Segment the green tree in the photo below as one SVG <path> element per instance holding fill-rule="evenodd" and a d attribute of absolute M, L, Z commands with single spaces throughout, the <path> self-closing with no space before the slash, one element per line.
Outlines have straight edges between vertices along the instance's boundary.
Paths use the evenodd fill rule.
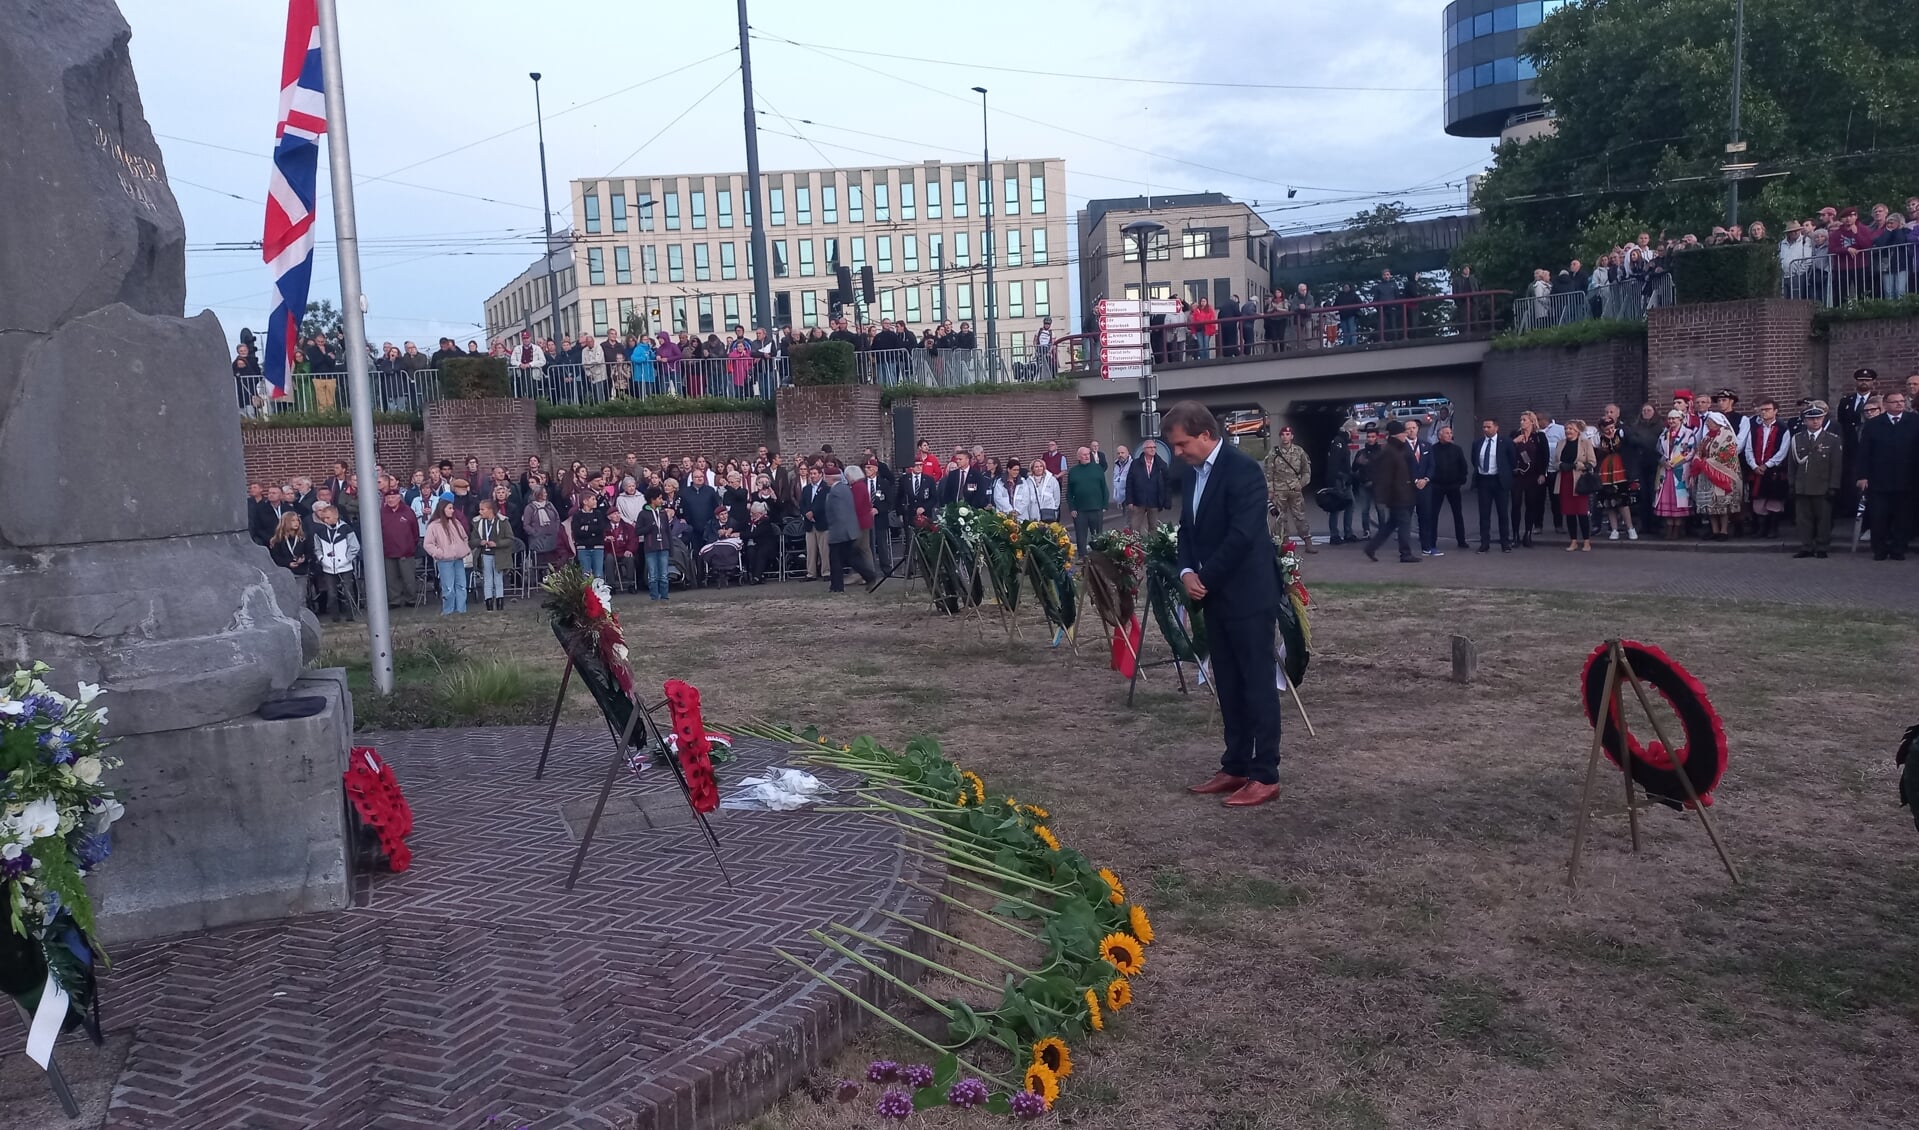
<path fill-rule="evenodd" d="M 308 303 L 301 327 L 301 338 L 303 342 L 310 341 L 316 335 L 323 335 L 338 349 L 344 340 L 343 319 L 341 314 L 329 300 Z"/>
<path fill-rule="evenodd" d="M 1552 266 L 1610 244 L 1628 229 L 1704 235 L 1725 221 L 1733 29 L 1735 0 L 1581 0 L 1550 15 L 1521 46 L 1539 70 L 1538 89 L 1554 111 L 1556 131 L 1531 141 L 1502 143 L 1476 196 L 1483 228 L 1456 254 L 1491 285 L 1520 289 L 1535 266 Z M 1776 231 L 1785 220 L 1810 217 L 1820 206 L 1901 201 L 1919 188 L 1919 67 L 1919 30 L 1908 0 L 1746 0 L 1742 127 L 1755 175 L 1742 185 L 1740 220 L 1763 219 Z"/>

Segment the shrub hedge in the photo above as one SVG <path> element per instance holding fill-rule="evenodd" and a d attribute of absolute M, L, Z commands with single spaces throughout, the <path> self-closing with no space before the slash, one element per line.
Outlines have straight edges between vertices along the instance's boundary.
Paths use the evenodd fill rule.
<path fill-rule="evenodd" d="M 842 341 L 825 341 L 795 345 L 789 350 L 789 359 L 793 384 L 799 386 L 845 385 L 856 383 L 855 350 L 851 343 Z"/>

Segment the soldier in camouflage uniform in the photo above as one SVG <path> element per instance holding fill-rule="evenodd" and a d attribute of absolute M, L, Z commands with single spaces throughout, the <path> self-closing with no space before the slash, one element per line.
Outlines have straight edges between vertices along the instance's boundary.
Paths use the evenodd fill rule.
<path fill-rule="evenodd" d="M 1294 435 L 1291 427 L 1282 427 L 1277 444 L 1266 454 L 1263 464 L 1269 492 L 1269 532 L 1276 536 L 1291 535 L 1299 537 L 1306 552 L 1316 553 L 1305 510 L 1304 494 L 1312 475 L 1310 460 L 1303 448 L 1294 443 Z"/>

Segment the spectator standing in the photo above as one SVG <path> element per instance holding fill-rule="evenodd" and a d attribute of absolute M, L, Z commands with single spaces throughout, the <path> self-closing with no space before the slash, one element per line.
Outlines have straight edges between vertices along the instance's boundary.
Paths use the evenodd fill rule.
<path fill-rule="evenodd" d="M 1608 540 L 1618 541 L 1622 526 L 1629 540 L 1638 540 L 1638 532 L 1634 525 L 1633 510 L 1641 489 L 1641 481 L 1636 475 L 1632 440 L 1618 422 L 1609 420 L 1602 424 L 1595 452 L 1597 459 L 1597 490 L 1591 500 L 1599 512 L 1598 519 L 1609 523 Z"/>
<path fill-rule="evenodd" d="M 483 599 L 486 610 L 504 611 L 504 574 L 511 566 L 517 548 L 510 522 L 500 515 L 493 500 L 489 498 L 480 500 L 478 514 L 474 521 L 472 543 L 481 567 Z"/>
<path fill-rule="evenodd" d="M 1490 552 L 1492 517 L 1496 514 L 1502 552 L 1510 552 L 1513 540 L 1511 495 L 1515 470 L 1514 462 L 1515 452 L 1512 441 L 1501 436 L 1497 420 L 1482 420 L 1482 435 L 1475 444 L 1473 460 L 1475 490 L 1478 498 L 1479 534 L 1478 553 Z"/>
<path fill-rule="evenodd" d="M 304 523 L 299 513 L 289 510 L 281 516 L 271 535 L 268 546 L 271 559 L 276 566 L 286 569 L 294 576 L 300 579 L 300 587 L 304 593 L 309 572 L 311 552 Z"/>
<path fill-rule="evenodd" d="M 815 580 L 824 575 L 830 559 L 830 549 L 827 537 L 830 517 L 826 505 L 830 485 L 825 480 L 822 468 L 816 464 L 808 469 L 806 486 L 801 490 L 800 507 L 806 533 L 806 579 Z"/>
<path fill-rule="evenodd" d="M 605 579 L 605 545 L 609 531 L 607 514 L 599 508 L 599 495 L 595 492 L 582 495 L 578 507 L 567 521 L 567 530 L 574 548 L 575 556 L 584 572 L 589 576 Z"/>
<path fill-rule="evenodd" d="M 1361 517 L 1361 540 L 1370 539 L 1373 527 L 1384 520 L 1377 507 L 1373 492 L 1373 465 L 1378 456 L 1383 438 L 1376 422 L 1370 421 L 1360 429 L 1364 435 L 1364 441 L 1352 457 L 1352 480 L 1353 508 L 1359 510 Z"/>
<path fill-rule="evenodd" d="M 1211 358 L 1213 341 L 1218 332 L 1218 316 L 1210 301 L 1203 296 L 1191 311 L 1190 319 L 1195 345 L 1195 354 L 1197 359 L 1206 360 Z"/>
<path fill-rule="evenodd" d="M 844 592 L 843 575 L 846 568 L 853 568 L 865 580 L 870 594 L 878 585 L 881 578 L 857 549 L 862 533 L 857 504 L 851 483 L 840 477 L 838 469 L 829 464 L 827 470 L 828 488 L 825 501 L 828 529 L 830 592 Z"/>
<path fill-rule="evenodd" d="M 1066 471 L 1067 467 L 1064 454 L 1058 450 L 1057 441 L 1048 441 L 1046 453 L 1040 457 L 1038 461 L 1043 463 L 1046 470 L 1055 476 L 1062 476 Z"/>
<path fill-rule="evenodd" d="M 1715 410 L 1705 413 L 1704 432 L 1697 445 L 1690 470 L 1694 513 L 1710 517 L 1710 540 L 1727 540 L 1730 536 L 1728 528 L 1733 517 L 1739 512 L 1742 492 L 1740 481 L 1740 448 L 1737 434 L 1724 412 Z"/>
<path fill-rule="evenodd" d="M 1771 539 L 1777 536 L 1778 526 L 1791 493 L 1789 474 L 1786 468 L 1786 427 L 1778 418 L 1777 402 L 1769 397 L 1758 402 L 1758 415 L 1748 421 L 1742 451 L 1746 474 L 1748 495 L 1760 537 Z"/>
<path fill-rule="evenodd" d="M 696 467 L 688 484 L 682 487 L 679 500 L 681 513 L 693 531 L 692 547 L 696 554 L 705 543 L 705 532 L 722 501 L 717 491 L 707 483 L 707 472 L 702 468 Z"/>
<path fill-rule="evenodd" d="M 1018 459 L 1009 460 L 1003 477 L 995 479 L 993 488 L 994 510 L 1022 521 L 1039 521 L 1039 511 L 1034 480 L 1024 475 L 1024 468 Z M 1036 461 L 1035 469 L 1044 470 Z"/>
<path fill-rule="evenodd" d="M 669 553 L 668 548 L 671 531 L 672 513 L 663 506 L 661 488 L 650 486 L 646 490 L 645 503 L 634 522 L 650 598 L 657 601 L 669 599 L 668 581 Z"/>
<path fill-rule="evenodd" d="M 1530 411 L 1522 412 L 1519 428 L 1512 438 L 1514 453 L 1514 481 L 1512 500 L 1514 534 L 1522 546 L 1531 547 L 1533 534 L 1542 530 L 1550 466 L 1550 449 L 1545 435 L 1539 430 L 1537 415 Z"/>
<path fill-rule="evenodd" d="M 1268 534 L 1276 537 L 1297 536 L 1307 553 L 1317 553 L 1305 512 L 1304 493 L 1312 477 L 1310 460 L 1304 449 L 1294 442 L 1294 432 L 1290 426 L 1282 426 L 1276 442 L 1262 461 L 1268 492 Z"/>
<path fill-rule="evenodd" d="M 1833 430 L 1827 425 L 1828 407 L 1824 401 L 1814 400 L 1801 416 L 1806 427 L 1789 438 L 1786 465 L 1791 484 L 1801 543 L 1795 558 L 1826 558 L 1830 550 L 1834 499 L 1838 496 L 1843 465 L 1843 448 Z"/>
<path fill-rule="evenodd" d="M 1034 344 L 1036 360 L 1040 367 L 1039 376 L 1041 380 L 1050 380 L 1057 374 L 1057 366 L 1053 351 L 1054 337 L 1051 316 L 1042 319 L 1042 327 L 1035 333 Z"/>
<path fill-rule="evenodd" d="M 1110 505 L 1118 511 L 1122 525 L 1130 525 L 1126 520 L 1127 508 L 1126 484 L 1133 461 L 1128 447 L 1122 444 L 1118 446 L 1109 474 L 1109 491 Z"/>
<path fill-rule="evenodd" d="M 1356 540 L 1352 530 L 1352 516 L 1354 508 L 1353 455 L 1351 445 L 1354 434 L 1352 421 L 1346 421 L 1335 433 L 1328 446 L 1325 468 L 1325 497 L 1332 503 L 1344 499 L 1344 505 L 1327 509 L 1329 528 L 1329 544 L 1337 545 Z"/>
<path fill-rule="evenodd" d="M 1660 460 L 1655 514 L 1666 522 L 1665 537 L 1669 540 L 1678 540 L 1691 513 L 1691 495 L 1687 468 L 1692 458 L 1695 445 L 1695 433 L 1686 426 L 1686 412 L 1678 406 L 1668 411 L 1666 427 L 1659 438 L 1658 449 Z"/>
<path fill-rule="evenodd" d="M 1558 481 L 1559 507 L 1569 539 L 1568 550 L 1590 552 L 1592 535 L 1591 492 L 1581 490 L 1592 482 L 1587 477 L 1595 472 L 1597 461 L 1593 446 L 1586 437 L 1584 421 L 1575 419 L 1568 424 L 1558 459 Z"/>
<path fill-rule="evenodd" d="M 1350 281 L 1341 284 L 1333 300 L 1338 312 L 1340 331 L 1340 344 L 1349 347 L 1358 344 L 1358 316 L 1362 300 L 1355 286 Z"/>
<path fill-rule="evenodd" d="M 336 406 L 337 381 L 341 366 L 331 346 L 323 334 L 315 334 L 303 350 L 304 360 L 308 367 L 313 393 L 313 410 L 320 412 L 333 412 Z"/>
<path fill-rule="evenodd" d="M 397 606 L 396 598 L 410 604 L 416 600 L 414 563 L 419 551 L 420 537 L 417 516 L 397 491 L 388 490 L 383 496 L 378 518 L 382 535 L 382 548 L 389 608 Z"/>
<path fill-rule="evenodd" d="M 1287 307 L 1293 343 L 1296 348 L 1305 349 L 1314 347 L 1317 343 L 1314 324 L 1314 312 L 1316 305 L 1307 284 L 1302 282 L 1297 285 L 1294 292 L 1287 301 Z"/>
<path fill-rule="evenodd" d="M 1444 555 L 1437 548 L 1437 511 L 1433 484 L 1434 462 L 1431 448 L 1422 441 L 1417 426 L 1408 425 L 1401 435 L 1407 449 L 1415 493 L 1415 518 L 1422 556 L 1433 557 Z"/>
<path fill-rule="evenodd" d="M 1221 306 L 1219 312 L 1221 317 L 1218 323 L 1221 358 L 1239 356 L 1240 323 L 1237 321 L 1240 304 L 1240 296 L 1235 294 L 1230 296 Z"/>
<path fill-rule="evenodd" d="M 1417 564 L 1420 558 L 1413 552 L 1410 533 L 1416 496 L 1410 452 L 1403 438 L 1405 424 L 1397 418 L 1387 421 L 1385 426 L 1386 442 L 1378 448 L 1372 461 L 1373 489 L 1376 502 L 1386 510 L 1386 518 L 1362 548 L 1369 560 L 1377 561 L 1376 551 L 1391 536 L 1396 534 L 1400 562 Z"/>
<path fill-rule="evenodd" d="M 441 595 L 442 616 L 465 613 L 467 592 L 466 571 L 471 553 L 468 526 L 449 499 L 442 499 L 434 504 L 433 515 L 428 524 L 424 540 L 427 554 L 435 563 Z"/>
<path fill-rule="evenodd" d="M 1443 508 L 1451 507 L 1457 547 L 1462 550 L 1468 547 L 1462 505 L 1462 493 L 1469 479 L 1470 469 L 1466 453 L 1454 440 L 1454 430 L 1449 423 L 1442 423 L 1437 430 L 1437 441 L 1432 445 L 1434 518 L 1435 528 Z"/>
<path fill-rule="evenodd" d="M 600 401 L 604 401 L 609 372 L 601 346 L 592 333 L 587 332 L 576 347 L 579 352 L 584 380 L 582 391 Z"/>
<path fill-rule="evenodd" d="M 239 407 L 244 416 L 251 417 L 256 416 L 264 405 L 264 401 L 260 394 L 259 383 L 263 374 L 261 366 L 254 354 L 252 345 L 242 341 L 236 348 L 232 369 L 235 378 Z"/>
<path fill-rule="evenodd" d="M 1132 528 L 1143 533 L 1152 529 L 1158 524 L 1160 512 L 1170 506 L 1170 498 L 1165 467 L 1158 457 L 1156 441 L 1143 442 L 1139 455 L 1132 461 L 1125 490 Z"/>
<path fill-rule="evenodd" d="M 1059 522 L 1061 515 L 1062 494 L 1060 480 L 1056 477 L 1046 456 L 1034 458 L 1030 469 L 1040 520 L 1046 522 Z M 1053 450 L 1052 455 L 1057 456 L 1057 452 Z"/>
<path fill-rule="evenodd" d="M 1283 348 L 1285 338 L 1289 307 L 1287 296 L 1282 288 L 1275 288 L 1264 300 L 1262 313 L 1263 333 L 1270 351 L 1276 352 Z"/>
<path fill-rule="evenodd" d="M 1255 352 L 1259 323 L 1257 319 L 1260 312 L 1258 303 L 1255 296 L 1250 295 L 1243 301 L 1238 303 L 1235 315 L 1240 319 L 1239 323 L 1243 355 L 1251 355 Z"/>
<path fill-rule="evenodd" d="M 864 479 L 871 518 L 870 537 L 870 549 L 876 567 L 882 574 L 891 572 L 893 564 L 891 531 L 898 522 L 897 504 L 894 495 L 894 480 L 890 470 L 880 461 L 875 453 L 868 449 L 863 460 Z"/>
<path fill-rule="evenodd" d="M 1915 462 L 1919 462 L 1919 417 L 1910 416 L 1904 392 L 1891 392 L 1884 396 L 1884 412 L 1861 428 L 1860 451 L 1856 462 L 1857 488 L 1864 493 L 1874 561 L 1904 560 L 1910 534 L 1909 505 L 1916 478 Z"/>
<path fill-rule="evenodd" d="M 1093 460 L 1090 448 L 1082 447 L 1077 450 L 1078 463 L 1068 472 L 1066 487 L 1066 505 L 1072 516 L 1076 542 L 1080 553 L 1085 554 L 1092 537 L 1103 532 L 1103 517 L 1111 498 L 1106 471 Z"/>

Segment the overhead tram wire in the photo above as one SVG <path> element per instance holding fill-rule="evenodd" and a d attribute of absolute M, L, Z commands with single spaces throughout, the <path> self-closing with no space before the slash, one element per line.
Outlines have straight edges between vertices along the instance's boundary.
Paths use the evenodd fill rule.
<path fill-rule="evenodd" d="M 769 38 L 797 46 L 911 62 L 958 67 L 973 71 L 990 71 L 1078 81 L 1118 82 L 1165 86 L 1339 93 L 1344 92 L 1367 92 L 1432 94 L 1440 88 L 1428 86 L 1416 87 L 1228 82 L 1142 78 L 1130 76 L 1093 75 L 975 63 L 841 47 L 829 47 L 786 39 L 767 32 L 754 38 Z"/>
<path fill-rule="evenodd" d="M 621 168 L 651 145 L 714 94 L 738 73 L 739 67 L 732 68 L 711 88 L 703 94 L 611 168 L 607 175 L 611 176 L 618 173 Z"/>
<path fill-rule="evenodd" d="M 438 186 L 389 179 L 381 178 L 383 183 L 504 206 L 534 210 L 540 210 L 535 206 L 466 193 Z M 259 152 L 170 134 L 154 134 L 159 138 L 265 160 L 271 160 L 271 153 Z M 264 207 L 264 201 L 240 196 L 169 175 L 169 181 L 182 183 Z M 355 185 L 371 184 L 376 178 L 355 177 Z"/>

